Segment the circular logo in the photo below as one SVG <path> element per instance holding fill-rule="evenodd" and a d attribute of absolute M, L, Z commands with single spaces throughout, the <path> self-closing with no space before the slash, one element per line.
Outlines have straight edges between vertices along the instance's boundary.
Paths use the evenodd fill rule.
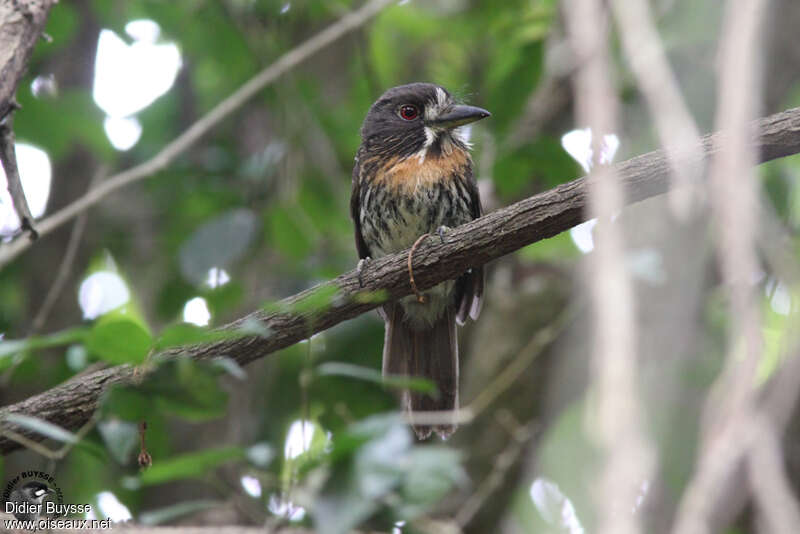
<path fill-rule="evenodd" d="M 9 481 L 2 494 L 4 511 L 13 515 L 17 519 L 23 521 L 33 521 L 58 517 L 63 514 L 59 513 L 63 506 L 63 496 L 62 492 L 51 475 L 40 471 L 24 471 Z"/>

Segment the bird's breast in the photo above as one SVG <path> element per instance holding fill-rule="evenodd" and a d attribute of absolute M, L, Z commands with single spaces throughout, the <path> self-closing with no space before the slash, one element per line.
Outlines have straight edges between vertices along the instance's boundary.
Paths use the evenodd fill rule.
<path fill-rule="evenodd" d="M 434 232 L 441 226 L 455 227 L 471 220 L 469 181 L 471 161 L 465 150 L 453 150 L 450 154 L 437 156 L 413 155 L 405 158 L 391 157 L 373 167 L 374 171 L 364 178 L 360 217 L 363 236 L 373 256 L 378 257 L 409 248 L 420 235 Z"/>

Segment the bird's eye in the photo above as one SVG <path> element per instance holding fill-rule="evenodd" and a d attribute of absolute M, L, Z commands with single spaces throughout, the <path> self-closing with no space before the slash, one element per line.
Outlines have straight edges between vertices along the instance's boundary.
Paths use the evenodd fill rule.
<path fill-rule="evenodd" d="M 417 107 L 412 105 L 403 105 L 399 110 L 399 116 L 403 119 L 409 121 L 413 120 L 418 117 L 419 112 Z"/>

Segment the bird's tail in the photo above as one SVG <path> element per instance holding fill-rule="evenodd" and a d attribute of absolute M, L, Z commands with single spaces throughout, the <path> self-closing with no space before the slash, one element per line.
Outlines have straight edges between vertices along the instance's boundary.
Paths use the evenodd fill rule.
<path fill-rule="evenodd" d="M 429 326 L 419 327 L 408 322 L 401 305 L 393 303 L 385 306 L 384 311 L 386 324 L 383 357 L 383 376 L 405 376 L 425 378 L 434 383 L 437 390 L 434 394 L 425 393 L 418 391 L 403 391 L 403 409 L 412 415 L 422 412 L 451 412 L 452 416 L 438 414 L 442 419 L 431 425 L 413 424 L 414 431 L 419 439 L 427 439 L 434 431 L 443 438 L 449 437 L 456 429 L 455 411 L 458 407 L 458 352 L 454 311 L 448 309 L 436 322 Z"/>

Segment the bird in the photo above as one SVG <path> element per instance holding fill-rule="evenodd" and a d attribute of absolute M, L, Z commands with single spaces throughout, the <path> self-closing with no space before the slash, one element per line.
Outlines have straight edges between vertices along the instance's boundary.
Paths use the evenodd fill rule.
<path fill-rule="evenodd" d="M 388 89 L 368 110 L 360 131 L 361 143 L 356 154 L 353 172 L 350 211 L 354 224 L 359 276 L 368 261 L 408 249 L 424 236 L 437 234 L 444 243 L 448 230 L 481 217 L 482 209 L 470 154 L 471 147 L 463 127 L 491 115 L 487 110 L 459 103 L 445 88 L 435 84 L 417 82 Z M 484 290 L 484 269 L 478 266 L 468 270 L 456 279 L 443 282 L 423 292 L 384 304 L 378 311 L 385 323 L 382 369 L 383 376 L 402 376 L 423 378 L 435 383 L 436 392 L 428 393 L 417 390 L 405 390 L 401 393 L 403 409 L 408 414 L 418 439 L 427 439 L 434 433 L 446 440 L 455 430 L 458 405 L 459 369 L 456 324 L 463 325 L 469 317 L 475 321 L 481 312 Z M 433 411 L 451 414 L 433 424 L 415 424 L 413 414 Z"/>
<path fill-rule="evenodd" d="M 38 520 L 43 509 L 42 503 L 46 497 L 54 492 L 50 487 L 43 483 L 38 481 L 31 481 L 12 491 L 9 498 L 9 502 L 14 503 L 14 510 L 13 514 L 15 518 L 21 521 L 34 521 Z"/>

